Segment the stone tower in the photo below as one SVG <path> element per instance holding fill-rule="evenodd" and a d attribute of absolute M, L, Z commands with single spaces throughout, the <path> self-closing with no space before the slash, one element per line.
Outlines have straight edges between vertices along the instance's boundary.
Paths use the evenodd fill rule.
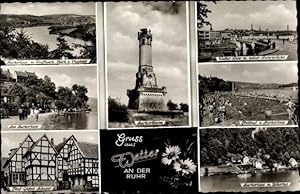
<path fill-rule="evenodd" d="M 142 111 L 162 111 L 166 108 L 164 100 L 166 93 L 166 87 L 159 88 L 157 82 L 156 76 L 153 70 L 152 61 L 152 37 L 151 30 L 145 28 L 138 31 L 139 49 L 139 64 L 138 71 L 136 74 L 136 83 L 135 88 L 131 90 L 127 90 L 127 94 L 129 98 L 128 108 L 137 110 Z"/>

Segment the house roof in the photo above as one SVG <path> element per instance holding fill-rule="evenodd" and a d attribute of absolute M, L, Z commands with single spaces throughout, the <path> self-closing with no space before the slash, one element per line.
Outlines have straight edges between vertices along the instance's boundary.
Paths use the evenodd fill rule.
<path fill-rule="evenodd" d="M 19 71 L 15 71 L 15 72 L 17 76 L 28 77 L 27 73 L 25 72 Z"/>
<path fill-rule="evenodd" d="M 33 72 L 34 73 L 25 71 L 26 74 L 31 77 L 36 77 L 36 74 Z"/>
<path fill-rule="evenodd" d="M 40 138 L 32 145 L 30 149 L 26 150 L 28 151 L 22 156 L 24 157 L 33 150 L 33 149 L 43 138 L 44 136 L 46 139 L 49 143 L 49 145 L 53 148 L 56 153 L 58 153 L 54 146 L 54 144 L 53 146 L 50 140 L 49 142 L 49 139 L 45 133 L 41 138 Z"/>
<path fill-rule="evenodd" d="M 99 145 L 90 143 L 84 142 L 77 142 L 78 145 L 80 149 L 84 155 L 85 157 L 90 158 L 98 159 L 98 146 Z"/>
<path fill-rule="evenodd" d="M 11 154 L 10 154 L 8 159 L 7 159 L 3 165 L 4 166 L 6 166 L 9 162 L 11 159 L 21 147 L 23 145 L 27 138 L 28 138 L 33 142 L 34 142 L 30 135 L 27 135 L 26 138 L 25 137 L 23 141 L 21 144 L 20 143 L 18 148 L 11 149 L 13 150 Z"/>
<path fill-rule="evenodd" d="M 61 150 L 69 140 L 73 137 L 75 140 L 76 142 L 77 140 L 73 135 L 71 136 L 63 141 L 63 142 L 58 144 L 58 145 L 55 146 L 55 148 L 57 151 L 58 152 L 62 151 Z"/>

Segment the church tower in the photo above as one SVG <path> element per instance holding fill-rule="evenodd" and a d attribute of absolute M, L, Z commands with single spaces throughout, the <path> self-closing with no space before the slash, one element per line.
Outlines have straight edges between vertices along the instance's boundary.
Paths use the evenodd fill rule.
<path fill-rule="evenodd" d="M 127 94 L 129 98 L 128 108 L 137 110 L 142 111 L 161 111 L 165 109 L 164 97 L 166 94 L 166 87 L 159 88 L 157 82 L 156 76 L 153 70 L 152 61 L 152 34 L 150 29 L 143 28 L 138 32 L 139 50 L 139 64 L 138 71 L 136 74 L 136 83 L 135 88 L 131 90 L 127 90 Z"/>

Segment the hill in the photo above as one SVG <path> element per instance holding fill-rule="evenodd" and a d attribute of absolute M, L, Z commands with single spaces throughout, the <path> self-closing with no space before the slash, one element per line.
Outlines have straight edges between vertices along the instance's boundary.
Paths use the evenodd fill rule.
<path fill-rule="evenodd" d="M 28 15 L 3 14 L 1 17 L 5 17 L 6 21 L 5 25 L 11 27 L 17 28 L 18 27 L 30 27 L 34 26 L 53 25 L 68 25 L 89 24 L 95 24 L 95 16 L 93 15 L 85 15 L 67 14 L 47 15 L 42 16 Z"/>

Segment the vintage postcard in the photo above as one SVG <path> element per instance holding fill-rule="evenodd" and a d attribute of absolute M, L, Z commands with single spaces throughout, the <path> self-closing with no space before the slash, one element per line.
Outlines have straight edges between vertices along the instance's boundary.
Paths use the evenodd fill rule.
<path fill-rule="evenodd" d="M 296 1 L 283 1 L 279 0 L 255 1 L 248 0 L 244 1 L 198 1 L 197 8 L 198 45 L 198 62 L 224 62 L 261 61 L 297 61 L 297 18 Z"/>
<path fill-rule="evenodd" d="M 107 41 L 107 74 L 108 128 L 145 127 L 174 126 L 189 126 L 189 104 L 190 99 L 189 94 L 189 69 L 187 51 L 187 7 L 185 2 L 117 2 L 119 3 L 108 2 L 106 5 L 106 17 L 107 23 L 106 27 Z"/>
<path fill-rule="evenodd" d="M 1 67 L 1 96 L 0 100 L 1 106 L 1 123 L 2 131 L 22 130 L 58 130 L 81 129 L 98 129 L 97 86 L 97 66 L 57 66 L 29 67 L 21 66 L 17 67 L 13 66 Z"/>
<path fill-rule="evenodd" d="M 181 192 L 198 192 L 198 186 L 197 147 L 197 128 L 161 128 L 160 130 L 147 128 L 149 129 L 108 130 L 100 130 L 101 145 L 100 149 L 102 170 L 101 175 L 102 176 L 101 183 L 103 192 L 118 192 L 123 193 L 142 192 L 170 192 L 174 191 Z"/>
<path fill-rule="evenodd" d="M 291 191 L 300 191 L 300 169 L 299 165 L 300 157 L 299 127 L 282 127 L 278 128 L 268 127 L 257 127 L 255 128 L 210 128 L 200 129 L 200 175 L 201 192 L 271 192 L 280 191 L 284 192 Z"/>
<path fill-rule="evenodd" d="M 1 147 L 1 193 L 30 193 L 28 192 L 59 193 L 84 192 L 88 191 L 99 192 L 99 159 L 98 146 L 99 136 L 98 131 L 81 132 L 73 131 L 69 132 L 33 132 L 29 133 L 25 132 L 12 133 L 2 132 L 1 137 L 2 146 Z"/>
<path fill-rule="evenodd" d="M 1 4 L 0 12 L 1 16 L 0 27 L 0 54 L 1 65 L 50 65 L 57 64 L 64 65 L 77 64 L 96 63 L 96 10 L 94 2 L 85 3 L 63 2 L 48 3 L 34 2 L 26 3 L 5 3 Z"/>
<path fill-rule="evenodd" d="M 292 63 L 284 62 L 282 63 L 262 63 L 250 64 L 246 63 L 234 64 L 198 64 L 199 76 L 198 74 L 199 88 L 199 105 L 200 127 L 217 126 L 251 126 L 255 125 L 260 126 L 275 126 L 298 125 L 298 72 L 297 63 Z"/>

